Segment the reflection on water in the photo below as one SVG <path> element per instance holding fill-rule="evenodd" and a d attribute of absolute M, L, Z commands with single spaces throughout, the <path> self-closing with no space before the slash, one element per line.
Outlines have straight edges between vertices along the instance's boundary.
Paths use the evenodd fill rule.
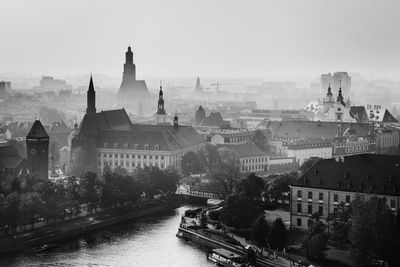
<path fill-rule="evenodd" d="M 107 228 L 67 242 L 52 250 L 36 254 L 29 254 L 25 253 L 6 258 L 0 259 L 0 266 L 119 266 L 214 266 L 211 262 L 207 261 L 205 252 L 197 248 L 186 243 L 175 236 L 183 212 L 192 206 L 183 206 L 183 207 L 154 216 Z"/>

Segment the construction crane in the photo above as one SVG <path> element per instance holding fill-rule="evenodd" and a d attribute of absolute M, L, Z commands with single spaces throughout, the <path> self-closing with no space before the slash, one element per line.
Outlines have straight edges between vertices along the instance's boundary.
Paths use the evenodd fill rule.
<path fill-rule="evenodd" d="M 216 86 L 216 92 L 219 92 L 219 87 L 224 84 L 221 84 L 218 82 L 216 83 L 211 84 L 211 86 Z"/>

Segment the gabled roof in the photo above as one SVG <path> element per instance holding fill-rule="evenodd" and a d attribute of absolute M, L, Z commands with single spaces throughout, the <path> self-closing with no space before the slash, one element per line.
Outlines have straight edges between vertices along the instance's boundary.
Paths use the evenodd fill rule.
<path fill-rule="evenodd" d="M 39 120 L 35 120 L 35 121 L 30 130 L 26 138 L 29 139 L 34 139 L 47 138 L 49 137 L 41 122 Z"/>
<path fill-rule="evenodd" d="M 398 122 L 398 121 L 387 109 L 383 108 L 367 108 L 368 117 L 370 121 L 385 123 L 387 123 Z"/>
<path fill-rule="evenodd" d="M 270 121 L 267 126 L 271 131 L 272 138 L 291 139 L 314 138 L 323 138 L 329 140 L 334 139 L 338 125 L 341 124 L 344 130 L 350 127 L 350 123 L 336 122 L 303 121 Z M 352 125 L 357 132 L 359 136 L 368 136 L 369 125 L 366 123 L 353 123 Z"/>
<path fill-rule="evenodd" d="M 199 124 L 199 126 L 203 126 L 220 127 L 228 126 L 231 124 L 228 122 L 223 120 L 223 118 L 220 112 L 211 112 L 210 115 L 205 117 Z"/>
<path fill-rule="evenodd" d="M 24 160 L 24 158 L 18 154 L 18 150 L 9 143 L 7 143 L 5 144 L 0 145 L 0 168 L 14 169 L 18 167 Z"/>
<path fill-rule="evenodd" d="M 359 155 L 348 156 L 344 158 L 344 162 L 339 162 L 334 159 L 326 159 L 318 161 L 314 166 L 295 182 L 294 186 L 317 188 L 344 191 L 369 193 L 373 194 L 396 195 L 400 195 L 400 156 L 383 155 L 373 154 L 363 154 Z"/>
<path fill-rule="evenodd" d="M 145 145 L 149 145 L 149 150 L 155 150 L 155 146 L 158 145 L 158 150 L 163 151 L 171 151 L 201 144 L 206 142 L 205 141 L 202 136 L 197 133 L 191 126 L 179 126 L 177 130 L 173 125 L 144 125 L 134 124 L 131 130 L 126 131 L 124 130 L 105 130 L 100 133 L 97 139 L 97 147 L 103 147 L 104 143 L 108 143 L 109 147 L 113 147 L 114 144 L 117 144 L 119 148 L 123 148 L 124 144 L 128 144 L 129 149 L 133 149 L 136 144 L 139 150 L 143 150 Z"/>
<path fill-rule="evenodd" d="M 132 130 L 132 124 L 125 110 L 126 109 L 117 109 L 119 110 L 102 111 L 97 113 L 91 114 L 85 114 L 83 119 L 79 128 L 79 135 L 95 135 L 104 130 Z"/>

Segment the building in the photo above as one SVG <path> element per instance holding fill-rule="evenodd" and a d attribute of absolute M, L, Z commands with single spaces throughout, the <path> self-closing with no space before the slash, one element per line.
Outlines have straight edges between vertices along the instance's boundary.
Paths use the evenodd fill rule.
<path fill-rule="evenodd" d="M 160 84 L 159 97 L 156 114 L 155 112 L 154 116 L 156 121 L 156 124 L 170 124 L 169 119 L 169 117 L 166 112 L 164 107 L 164 103 L 162 87 Z"/>
<path fill-rule="evenodd" d="M 328 86 L 326 97 L 321 100 L 319 100 L 318 104 L 314 109 L 315 114 L 314 119 L 316 121 L 325 121 L 348 122 L 356 122 L 358 121 L 352 117 L 351 113 L 351 103 L 349 97 L 346 101 L 344 98 L 341 87 L 339 87 L 338 94 L 336 100 L 333 96 L 332 90 L 330 86 Z"/>
<path fill-rule="evenodd" d="M 68 83 L 64 80 L 60 79 L 55 79 L 54 77 L 50 76 L 42 76 L 42 78 L 40 82 L 40 89 L 45 90 L 52 90 L 50 91 L 65 89 L 72 89 L 72 86 L 67 84 Z"/>
<path fill-rule="evenodd" d="M 205 111 L 201 105 L 200 105 L 196 111 L 195 112 L 195 116 L 193 126 L 199 129 L 213 129 L 226 128 L 230 128 L 230 124 L 229 121 L 225 121 L 222 116 L 220 112 L 211 112 L 207 117 Z"/>
<path fill-rule="evenodd" d="M 366 108 L 366 113 L 367 111 L 369 121 L 379 126 L 385 126 L 389 124 L 398 123 L 398 121 L 387 109 L 380 105 L 374 105 L 368 104 Z"/>
<path fill-rule="evenodd" d="M 48 161 L 49 141 L 49 137 L 46 131 L 43 126 L 39 120 L 35 120 L 26 138 L 27 156 L 27 165 L 31 174 L 35 175 L 40 178 L 48 179 Z"/>
<path fill-rule="evenodd" d="M 11 82 L 7 81 L 0 81 L 0 95 L 4 94 L 9 91 L 11 90 Z"/>
<path fill-rule="evenodd" d="M 385 127 L 378 127 L 376 130 L 376 152 L 382 154 L 391 154 L 398 153 L 400 150 L 400 141 L 399 143 L 400 135 L 400 127 L 397 125 L 388 125 Z"/>
<path fill-rule="evenodd" d="M 203 92 L 203 88 L 200 82 L 200 78 L 198 76 L 197 78 L 195 88 L 195 93 L 198 94 L 202 94 Z"/>
<path fill-rule="evenodd" d="M 207 141 L 212 142 L 210 143 L 214 145 L 219 144 L 243 144 L 249 142 L 250 142 L 254 135 L 256 130 L 250 130 L 243 128 L 239 128 L 235 129 L 221 129 L 211 130 L 207 135 Z M 263 132 L 267 139 L 268 132 L 264 130 L 259 130 Z"/>
<path fill-rule="evenodd" d="M 320 83 L 321 93 L 324 93 L 328 87 L 328 86 L 333 85 L 333 77 L 331 73 L 327 73 L 329 74 L 321 74 Z"/>
<path fill-rule="evenodd" d="M 358 196 L 367 200 L 372 197 L 386 198 L 387 202 L 391 209 L 396 215 L 400 205 L 400 181 L 399 177 L 400 169 L 400 157 L 396 156 L 372 154 L 363 154 L 344 157 L 343 160 L 335 159 L 328 159 L 320 160 L 297 180 L 294 184 L 290 185 L 290 224 L 292 229 L 306 230 L 310 222 L 310 218 L 313 214 L 318 213 L 322 221 L 328 224 L 328 232 L 330 225 L 327 220 L 330 214 L 334 213 L 338 204 L 342 202 L 348 204 Z"/>
<path fill-rule="evenodd" d="M 3 178 L 8 177 L 12 178 L 28 172 L 26 157 L 26 151 L 24 148 L 25 155 L 21 155 L 17 148 L 13 144 L 12 142 L 6 141 L 0 141 L 0 181 L 2 177 Z"/>
<path fill-rule="evenodd" d="M 373 124 L 369 124 L 369 130 L 368 135 L 361 135 L 357 133 L 357 132 L 352 123 L 345 131 L 340 123 L 337 127 L 337 132 L 335 137 L 332 143 L 333 147 L 333 157 L 341 157 L 351 155 L 369 153 L 376 153 L 376 138 Z"/>
<path fill-rule="evenodd" d="M 118 101 L 119 105 L 128 109 L 141 116 L 145 113 L 150 112 L 149 107 L 150 101 L 149 93 L 145 80 L 136 80 L 136 67 L 133 61 L 133 53 L 129 45 L 128 50 L 125 54 L 125 60 L 123 76 L 121 85 L 118 94 Z"/>
<path fill-rule="evenodd" d="M 139 168 L 154 166 L 164 169 L 172 167 L 179 171 L 181 168 L 181 159 L 187 152 L 191 151 L 195 152 L 203 148 L 207 142 L 190 126 L 183 126 L 179 125 L 177 116 L 174 117 L 173 124 L 148 125 L 144 124 L 133 124 L 124 109 L 95 112 L 87 112 L 84 117 L 79 127 L 76 127 L 69 137 L 67 151 L 68 155 L 64 156 L 69 160 L 66 167 L 67 173 L 79 175 L 89 170 L 100 172 L 107 166 L 113 169 L 117 167 L 125 168 L 128 172 L 132 172 Z M 88 99 L 88 111 L 94 108 L 89 108 L 94 99 Z M 95 94 L 88 94 L 88 98 L 94 98 Z"/>
<path fill-rule="evenodd" d="M 334 92 L 338 92 L 341 89 L 344 95 L 349 96 L 353 95 L 352 94 L 351 89 L 351 78 L 348 74 L 347 72 L 335 72 L 333 75 L 333 88 Z"/>
<path fill-rule="evenodd" d="M 234 155 L 239 162 L 240 171 L 243 173 L 262 173 L 268 170 L 268 157 L 267 153 L 262 151 L 256 146 L 250 143 L 241 144 L 235 145 L 230 144 L 216 145 L 219 152 L 224 151 L 222 150 L 228 151 Z"/>
<path fill-rule="evenodd" d="M 307 159 L 314 157 L 324 158 L 325 159 L 332 158 L 332 142 L 329 140 L 325 140 L 321 138 L 306 138 L 308 139 L 303 139 L 286 143 L 287 149 L 287 157 L 291 157 L 295 158 L 299 166 L 303 164 Z"/>

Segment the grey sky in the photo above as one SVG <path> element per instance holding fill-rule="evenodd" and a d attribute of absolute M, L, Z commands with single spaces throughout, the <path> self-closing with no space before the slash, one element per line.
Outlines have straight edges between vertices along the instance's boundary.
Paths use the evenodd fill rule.
<path fill-rule="evenodd" d="M 341 70 L 382 75 L 400 76 L 400 1 L 342 0 L 329 1 L 315 0 L 238 1 L 228 0 L 157 0 L 129 1 L 50 0 L 0 0 L 0 73 L 16 72 L 20 73 L 62 75 L 86 74 L 91 71 L 116 76 L 121 75 L 124 53 L 128 44 L 132 44 L 139 77 L 180 76 L 275 77 L 293 76 Z"/>

